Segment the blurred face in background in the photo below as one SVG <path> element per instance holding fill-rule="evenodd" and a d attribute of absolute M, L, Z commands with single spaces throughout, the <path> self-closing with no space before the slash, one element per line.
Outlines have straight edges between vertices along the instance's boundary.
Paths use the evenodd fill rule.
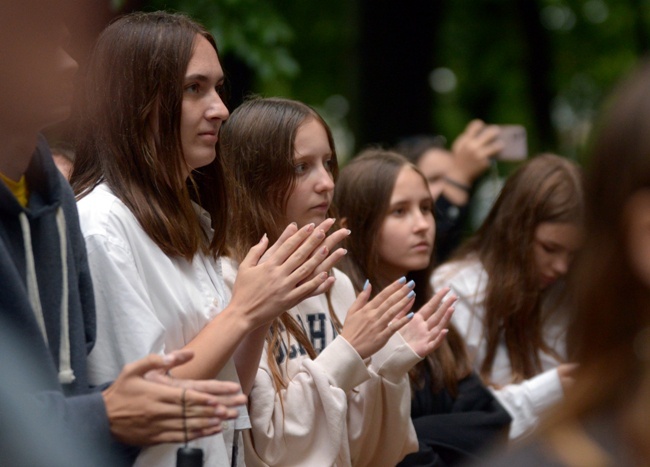
<path fill-rule="evenodd" d="M 428 188 L 431 194 L 431 197 L 435 200 L 439 197 L 442 192 L 444 185 L 444 178 L 448 172 L 452 165 L 452 154 L 447 150 L 440 148 L 433 148 L 426 151 L 419 159 L 417 165 L 426 178 L 428 183 Z"/>
<path fill-rule="evenodd" d="M 70 113 L 73 90 L 73 79 L 79 66 L 66 50 L 69 40 L 69 33 L 64 23 L 64 15 L 68 2 L 57 0 L 42 2 L 27 0 L 20 2 L 1 0 L 2 10 L 0 18 L 0 124 L 5 132 L 39 131 L 43 128 L 66 119 Z"/>
<path fill-rule="evenodd" d="M 539 277 L 540 289 L 545 289 L 567 274 L 576 252 L 582 243 L 582 232 L 578 226 L 572 223 L 544 222 L 536 227 L 533 244 L 533 250 L 535 262 Z"/>

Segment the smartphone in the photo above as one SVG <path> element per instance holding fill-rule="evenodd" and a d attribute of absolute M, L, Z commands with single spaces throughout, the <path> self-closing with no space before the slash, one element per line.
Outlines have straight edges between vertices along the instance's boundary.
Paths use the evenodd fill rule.
<path fill-rule="evenodd" d="M 502 161 L 521 161 L 526 159 L 528 155 L 527 140 L 527 136 L 526 129 L 521 125 L 499 125 L 500 132 L 498 139 L 503 142 L 503 148 L 500 152 L 496 154 L 495 159 Z"/>

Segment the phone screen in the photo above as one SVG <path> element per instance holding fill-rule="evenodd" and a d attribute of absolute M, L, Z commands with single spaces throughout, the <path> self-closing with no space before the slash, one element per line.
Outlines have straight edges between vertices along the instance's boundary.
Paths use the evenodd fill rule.
<path fill-rule="evenodd" d="M 504 145 L 503 148 L 496 156 L 497 160 L 508 161 L 519 161 L 524 160 L 528 157 L 527 138 L 526 129 L 521 125 L 499 125 L 500 131 L 498 139 L 502 141 Z"/>

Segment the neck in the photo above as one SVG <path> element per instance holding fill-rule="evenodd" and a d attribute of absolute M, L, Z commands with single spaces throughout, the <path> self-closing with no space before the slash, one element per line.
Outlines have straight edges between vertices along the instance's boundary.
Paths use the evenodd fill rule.
<path fill-rule="evenodd" d="M 26 172 L 32 157 L 37 141 L 37 133 L 32 133 L 26 132 L 19 134 L 6 134 L 0 130 L 0 173 L 13 180 L 18 181 Z"/>

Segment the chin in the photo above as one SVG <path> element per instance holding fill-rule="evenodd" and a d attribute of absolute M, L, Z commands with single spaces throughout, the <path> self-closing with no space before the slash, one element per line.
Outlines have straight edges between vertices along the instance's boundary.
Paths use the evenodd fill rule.
<path fill-rule="evenodd" d="M 317 226 L 323 222 L 326 218 L 326 216 L 324 215 L 320 215 L 316 216 L 311 216 L 307 217 L 303 220 L 298 222 L 299 226 L 300 227 L 304 226 L 310 223 L 312 223 L 316 225 Z"/>

